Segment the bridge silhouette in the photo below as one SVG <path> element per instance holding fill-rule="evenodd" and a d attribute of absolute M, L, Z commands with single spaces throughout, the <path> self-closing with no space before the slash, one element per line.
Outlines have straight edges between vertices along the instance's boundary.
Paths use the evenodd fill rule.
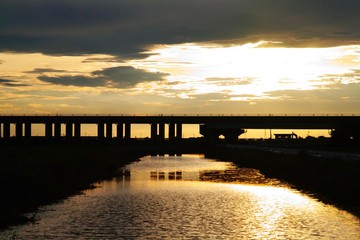
<path fill-rule="evenodd" d="M 248 129 L 323 129 L 331 131 L 331 136 L 333 140 L 340 141 L 360 141 L 360 116 L 323 116 L 308 115 L 304 116 L 298 115 L 285 115 L 279 116 L 269 115 L 265 116 L 255 115 L 250 116 L 220 115 L 156 115 L 151 116 L 147 115 L 25 115 L 0 115 L 0 141 L 6 141 L 12 139 L 32 139 L 32 124 L 45 124 L 45 139 L 64 139 L 79 140 L 85 138 L 81 133 L 81 127 L 85 124 L 97 125 L 97 134 L 96 138 L 104 140 L 116 139 L 120 142 L 125 142 L 131 139 L 131 129 L 132 125 L 141 124 L 150 124 L 150 139 L 153 141 L 167 141 L 174 142 L 182 140 L 182 129 L 184 124 L 199 124 L 200 128 L 200 133 L 208 140 L 214 140 L 218 139 L 220 135 L 224 136 L 226 142 L 231 142 L 235 140 Z M 11 136 L 11 126 L 14 125 L 14 137 Z M 165 128 L 168 127 L 168 137 L 165 136 Z M 65 130 L 62 135 L 62 125 Z"/>

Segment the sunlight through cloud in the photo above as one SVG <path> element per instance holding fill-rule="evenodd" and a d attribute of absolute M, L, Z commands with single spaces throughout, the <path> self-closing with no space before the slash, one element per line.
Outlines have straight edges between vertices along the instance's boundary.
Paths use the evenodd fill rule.
<path fill-rule="evenodd" d="M 128 62 L 133 66 L 151 71 L 165 72 L 171 75 L 168 79 L 167 89 L 188 90 L 192 94 L 197 95 L 222 92 L 233 100 L 238 99 L 232 95 L 250 94 L 257 97 L 266 98 L 268 92 L 283 90 L 314 90 L 328 85 L 332 83 L 326 76 L 351 74 L 353 68 L 359 68 L 356 62 L 360 60 L 359 46 L 353 46 L 325 48 L 296 48 L 266 47 L 268 42 L 264 41 L 256 43 L 252 43 L 236 46 L 223 46 L 215 44 L 193 44 L 165 45 L 157 46 L 148 52 L 150 56 L 145 59 Z M 352 80 L 352 75 L 347 77 Z"/>

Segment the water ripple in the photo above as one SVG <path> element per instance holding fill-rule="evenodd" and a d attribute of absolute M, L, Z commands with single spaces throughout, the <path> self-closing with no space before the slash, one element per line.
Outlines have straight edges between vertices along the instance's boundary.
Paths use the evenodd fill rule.
<path fill-rule="evenodd" d="M 360 220 L 353 215 L 317 201 L 292 189 L 274 184 L 274 180 L 267 179 L 256 170 L 250 169 L 236 169 L 228 163 L 217 162 L 197 156 L 184 156 L 179 158 L 165 157 L 153 159 L 148 157 L 127 167 L 132 176 L 102 183 L 95 189 L 87 191 L 82 195 L 72 197 L 59 204 L 44 207 L 39 214 L 40 220 L 38 224 L 15 227 L 0 234 L 0 239 L 10 239 L 11 235 L 23 239 L 317 239 L 360 239 Z"/>

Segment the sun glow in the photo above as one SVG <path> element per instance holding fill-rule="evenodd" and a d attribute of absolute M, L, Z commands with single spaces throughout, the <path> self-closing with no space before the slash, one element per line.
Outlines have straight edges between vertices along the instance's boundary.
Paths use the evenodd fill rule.
<path fill-rule="evenodd" d="M 259 43 L 225 47 L 213 44 L 185 44 L 165 46 L 158 46 L 149 52 L 151 56 L 144 60 L 130 61 L 131 65 L 151 71 L 167 72 L 172 76 L 167 79 L 173 85 L 167 85 L 167 89 L 178 90 L 188 90 L 189 94 L 199 95 L 197 94 L 222 93 L 228 95 L 230 100 L 246 100 L 250 95 L 254 98 L 266 98 L 268 92 L 287 90 L 312 90 L 325 87 L 332 83 L 325 76 L 332 75 L 339 75 L 349 73 L 358 66 L 359 56 L 359 46 L 336 47 L 330 48 L 285 48 L 263 47 L 268 42 L 259 42 Z"/>
<path fill-rule="evenodd" d="M 151 46 L 143 59 L 124 60 L 112 55 L 50 56 L 38 53 L 31 54 L 21 53 L 0 53 L 0 69 L 2 73 L 0 77 L 0 113 L 32 113 L 41 114 L 64 113 L 106 113 L 157 114 L 161 113 L 176 114 L 270 114 L 311 114 L 320 112 L 326 114 L 353 113 L 357 111 L 358 96 L 357 91 L 360 81 L 360 45 L 326 48 L 290 48 L 280 47 L 279 43 L 262 42 L 239 45 L 225 45 L 209 43 L 195 43 Z"/>

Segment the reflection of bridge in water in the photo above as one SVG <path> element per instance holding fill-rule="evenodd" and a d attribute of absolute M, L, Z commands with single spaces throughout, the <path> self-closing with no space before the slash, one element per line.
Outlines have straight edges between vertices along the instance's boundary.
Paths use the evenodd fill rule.
<path fill-rule="evenodd" d="M 186 181 L 187 180 L 212 181 L 213 182 L 238 182 L 252 184 L 278 183 L 277 180 L 265 178 L 265 176 L 261 174 L 259 170 L 248 168 L 231 168 L 233 169 L 219 170 L 207 170 L 199 171 L 196 178 L 192 175 L 184 176 Z M 150 180 L 183 180 L 183 171 L 150 171 Z"/>
<path fill-rule="evenodd" d="M 151 180 L 182 180 L 182 171 L 170 171 L 166 173 L 167 172 L 161 171 L 152 171 L 151 173 L 150 171 L 150 176 Z"/>
<path fill-rule="evenodd" d="M 181 141 L 183 135 L 182 133 L 184 124 L 198 124 L 200 127 L 200 133 L 209 141 L 217 140 L 221 135 L 225 137 L 225 141 L 230 142 L 237 140 L 240 135 L 244 133 L 246 129 L 323 129 L 331 131 L 332 138 L 339 141 L 360 141 L 360 116 L 275 116 L 271 115 L 267 116 L 201 116 L 122 116 L 65 116 L 56 115 L 52 116 L 0 116 L 0 140 L 5 141 L 12 139 L 11 134 L 12 129 L 14 129 L 14 139 L 33 139 L 32 130 L 34 124 L 43 124 L 45 127 L 45 134 L 44 138 L 48 140 L 57 140 L 61 139 L 72 140 L 78 140 L 87 138 L 81 135 L 81 127 L 86 124 L 97 125 L 97 134 L 96 139 L 103 140 L 117 140 L 120 142 L 125 142 L 131 140 L 131 129 L 132 125 L 141 124 L 150 124 L 150 140 L 154 142 L 161 142 L 166 141 L 173 142 L 177 142 Z"/>

